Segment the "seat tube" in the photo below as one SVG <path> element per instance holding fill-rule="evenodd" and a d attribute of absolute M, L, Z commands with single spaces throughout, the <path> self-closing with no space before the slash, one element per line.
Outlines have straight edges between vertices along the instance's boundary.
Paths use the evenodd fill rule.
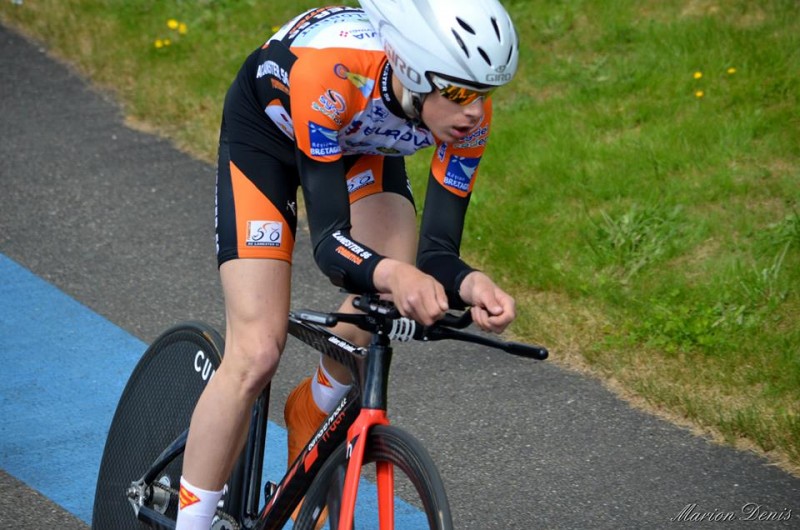
<path fill-rule="evenodd" d="M 262 472 L 267 431 L 267 413 L 269 406 L 270 384 L 268 384 L 254 404 L 247 441 L 233 476 L 232 479 L 242 486 L 238 489 L 242 496 L 238 499 L 232 499 L 237 514 L 246 520 L 253 520 L 258 517 L 258 510 L 261 497 L 261 486 Z"/>
<path fill-rule="evenodd" d="M 389 337 L 382 333 L 378 333 L 373 335 L 369 348 L 369 353 L 366 358 L 366 362 L 362 400 L 362 408 L 387 410 L 387 395 L 389 371 L 392 355 Z"/>

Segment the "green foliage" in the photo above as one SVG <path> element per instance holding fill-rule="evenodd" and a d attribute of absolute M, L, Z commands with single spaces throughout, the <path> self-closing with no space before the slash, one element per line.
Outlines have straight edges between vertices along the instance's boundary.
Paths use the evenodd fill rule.
<path fill-rule="evenodd" d="M 680 205 L 666 212 L 661 208 L 643 208 L 635 205 L 627 211 L 615 217 L 603 211 L 599 221 L 593 221 L 595 232 L 592 237 L 587 238 L 587 243 L 596 256 L 598 266 L 602 268 L 610 266 L 615 269 L 614 273 L 624 284 L 646 266 L 671 254 L 671 248 L 680 236 Z"/>
<path fill-rule="evenodd" d="M 634 326 L 634 336 L 638 339 L 658 348 L 671 355 L 678 352 L 699 351 L 714 355 L 725 355 L 735 349 L 735 338 L 738 331 L 753 323 L 745 305 L 726 304 L 720 301 L 711 306 L 699 305 L 689 305 L 681 301 L 687 298 L 676 291 L 664 299 L 660 298 L 651 300 L 648 308 L 644 314 L 645 318 L 638 320 Z"/>

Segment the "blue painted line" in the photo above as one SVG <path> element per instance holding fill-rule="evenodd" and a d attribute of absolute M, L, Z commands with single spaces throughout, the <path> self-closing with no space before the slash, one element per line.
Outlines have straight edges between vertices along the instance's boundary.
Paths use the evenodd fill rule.
<path fill-rule="evenodd" d="M 94 486 L 105 437 L 116 403 L 136 360 L 144 350 L 143 343 L 32 274 L 4 256 L 0 255 L 0 355 L 6 372 L 0 380 L 0 415 L 3 419 L 0 429 L 0 464 L 8 472 L 39 491 L 85 521 L 90 521 Z"/>
<path fill-rule="evenodd" d="M 116 405 L 130 374 L 147 345 L 0 253 L 0 360 L 4 369 L 0 384 L 0 466 L 4 470 L 43 494 L 85 522 L 90 523 L 96 478 L 106 436 Z M 270 421 L 264 475 L 266 480 L 279 481 L 286 468 L 286 431 Z M 363 480 L 360 487 L 359 528 L 377 528 L 377 522 L 368 521 L 368 514 L 376 513 L 377 499 L 375 486 Z M 396 523 L 399 528 L 419 528 L 426 525 L 423 513 L 398 498 L 396 505 Z"/>

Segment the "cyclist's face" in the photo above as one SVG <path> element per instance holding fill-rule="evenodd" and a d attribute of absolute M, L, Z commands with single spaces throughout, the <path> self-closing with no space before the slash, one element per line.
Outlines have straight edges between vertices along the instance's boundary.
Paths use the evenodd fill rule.
<path fill-rule="evenodd" d="M 444 98 L 439 91 L 435 90 L 425 97 L 422 109 L 422 120 L 437 138 L 448 143 L 455 142 L 468 135 L 482 120 L 484 113 L 484 98 L 482 97 L 467 105 L 462 105 Z"/>

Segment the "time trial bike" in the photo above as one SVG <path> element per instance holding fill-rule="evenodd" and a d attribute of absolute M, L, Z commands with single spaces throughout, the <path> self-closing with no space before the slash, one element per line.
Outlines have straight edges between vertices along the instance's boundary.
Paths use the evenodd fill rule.
<path fill-rule="evenodd" d="M 471 324 L 470 312 L 451 314 L 427 328 L 401 316 L 394 305 L 372 294 L 354 298 L 359 313 L 328 313 L 306 310 L 290 311 L 288 333 L 350 369 L 355 383 L 313 436 L 279 482 L 262 485 L 270 389 L 268 385 L 254 404 L 247 442 L 224 489 L 212 530 L 268 530 L 284 528 L 298 504 L 303 503 L 293 529 L 316 529 L 329 517 L 330 529 L 363 528 L 362 518 L 371 518 L 367 526 L 384 530 L 400 528 L 397 506 L 409 501 L 420 508 L 419 520 L 411 526 L 441 530 L 454 528 L 447 497 L 439 472 L 425 447 L 407 432 L 390 424 L 386 410 L 393 341 L 449 339 L 480 344 L 532 359 L 545 360 L 549 352 L 543 347 L 505 341 L 464 329 Z M 109 429 L 97 480 L 92 523 L 92 530 L 174 529 L 178 503 L 178 488 L 189 422 L 197 399 L 221 362 L 224 342 L 219 332 L 201 322 L 187 322 L 168 329 L 152 343 L 136 366 L 122 394 Z M 339 322 L 352 324 L 373 334 L 369 347 L 358 347 L 329 330 Z M 374 484 L 378 494 L 370 508 L 356 510 L 357 498 L 360 503 L 366 483 Z"/>

